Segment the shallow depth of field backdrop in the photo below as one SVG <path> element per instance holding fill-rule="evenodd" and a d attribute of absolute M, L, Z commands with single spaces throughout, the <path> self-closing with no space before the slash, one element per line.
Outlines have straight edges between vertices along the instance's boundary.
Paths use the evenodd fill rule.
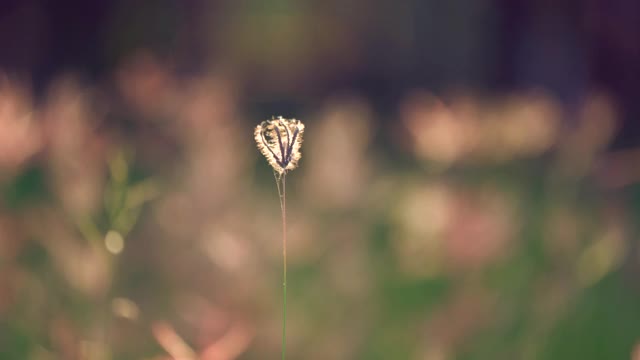
<path fill-rule="evenodd" d="M 172 359 L 170 354 L 183 353 L 182 360 L 279 359 L 281 330 L 281 231 L 279 202 L 272 172 L 253 144 L 253 126 L 272 116 L 296 117 L 307 124 L 300 167 L 288 176 L 289 265 L 288 358 L 309 360 L 640 359 L 640 3 L 635 0 L 548 1 L 532 0 L 297 1 L 3 0 L 0 6 L 0 360 L 107 360 Z"/>

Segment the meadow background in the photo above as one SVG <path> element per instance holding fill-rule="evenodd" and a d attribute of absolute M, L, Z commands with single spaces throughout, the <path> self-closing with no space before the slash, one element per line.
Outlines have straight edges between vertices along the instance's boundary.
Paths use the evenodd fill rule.
<path fill-rule="evenodd" d="M 273 116 L 301 118 L 306 127 L 300 167 L 288 175 L 288 357 L 307 360 L 640 359 L 640 250 L 638 243 L 640 216 L 640 7 L 635 0 L 546 1 L 542 0 L 422 1 L 217 1 L 189 0 L 80 1 L 6 0 L 0 6 L 0 360 L 276 359 L 280 357 L 281 315 L 281 227 L 278 197 L 272 172 L 253 144 L 253 126 Z"/>

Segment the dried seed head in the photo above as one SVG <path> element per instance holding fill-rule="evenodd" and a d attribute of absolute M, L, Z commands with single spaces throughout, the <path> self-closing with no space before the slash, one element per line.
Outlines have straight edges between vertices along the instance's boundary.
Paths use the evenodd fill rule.
<path fill-rule="evenodd" d="M 294 119 L 285 119 L 280 116 L 278 118 L 264 121 L 255 128 L 254 135 L 258 148 L 262 154 L 266 157 L 269 163 L 277 173 L 284 174 L 286 171 L 295 169 L 301 156 L 300 150 L 304 128 L 304 124 L 298 120 Z"/>

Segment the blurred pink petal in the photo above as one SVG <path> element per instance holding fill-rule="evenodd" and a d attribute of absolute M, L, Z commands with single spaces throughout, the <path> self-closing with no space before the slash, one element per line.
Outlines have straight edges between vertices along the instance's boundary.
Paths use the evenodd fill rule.
<path fill-rule="evenodd" d="M 152 326 L 152 333 L 160 345 L 172 356 L 174 360 L 197 360 L 198 358 L 194 351 L 186 343 L 175 331 L 173 327 L 167 322 L 159 321 L 161 322 L 155 322 Z"/>
<path fill-rule="evenodd" d="M 0 73 L 0 168 L 4 168 L 12 170 L 20 166 L 39 150 L 43 146 L 41 131 L 40 127 L 35 119 L 35 110 L 33 107 L 30 90 L 25 85 L 15 82 L 9 80 Z"/>
<path fill-rule="evenodd" d="M 201 360 L 231 360 L 235 359 L 245 351 L 251 342 L 253 336 L 251 330 L 244 324 L 236 321 L 232 326 L 222 337 L 206 347 L 203 351 L 201 356 Z"/>

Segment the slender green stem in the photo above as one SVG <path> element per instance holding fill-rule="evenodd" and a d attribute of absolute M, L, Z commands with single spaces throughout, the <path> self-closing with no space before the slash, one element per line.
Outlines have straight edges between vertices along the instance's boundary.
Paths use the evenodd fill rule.
<path fill-rule="evenodd" d="M 282 340 L 282 355 L 281 359 L 285 360 L 286 354 L 286 319 L 287 305 L 286 301 L 287 295 L 287 257 L 286 218 L 286 173 L 279 176 L 276 175 L 276 183 L 277 183 L 280 201 L 282 217 L 283 239 L 283 311 Z M 280 179 L 282 182 L 282 186 L 280 186 Z"/>

